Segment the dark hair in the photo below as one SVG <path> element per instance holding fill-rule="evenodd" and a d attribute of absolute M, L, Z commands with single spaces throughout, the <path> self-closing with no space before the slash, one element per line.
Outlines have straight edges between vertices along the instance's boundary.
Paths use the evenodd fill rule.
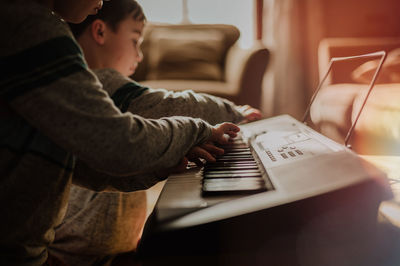
<path fill-rule="evenodd" d="M 145 21 L 146 19 L 142 8 L 139 3 L 135 0 L 114 0 L 110 1 L 104 2 L 102 9 L 98 11 L 97 15 L 90 15 L 82 22 L 78 24 L 69 23 L 72 32 L 76 38 L 79 38 L 86 28 L 91 25 L 94 20 L 100 19 L 110 25 L 113 31 L 116 31 L 119 23 L 130 15 L 132 15 L 133 19 L 137 21 Z"/>

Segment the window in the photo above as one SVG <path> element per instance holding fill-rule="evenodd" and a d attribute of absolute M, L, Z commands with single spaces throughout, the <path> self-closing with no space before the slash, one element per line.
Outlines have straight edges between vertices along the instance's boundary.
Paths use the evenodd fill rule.
<path fill-rule="evenodd" d="M 253 44 L 254 36 L 254 8 L 252 0 L 167 0 L 137 0 L 142 6 L 149 21 L 155 22 L 172 23 L 176 24 L 181 23 L 218 23 L 235 25 L 241 31 L 241 36 L 238 43 L 243 47 L 248 47 Z"/>

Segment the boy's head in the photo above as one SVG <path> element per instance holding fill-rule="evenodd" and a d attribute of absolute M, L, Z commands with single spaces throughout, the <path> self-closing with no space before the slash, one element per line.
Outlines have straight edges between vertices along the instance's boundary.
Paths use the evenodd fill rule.
<path fill-rule="evenodd" d="M 83 49 L 87 61 L 90 68 L 94 69 L 103 68 L 112 68 L 127 76 L 133 74 L 138 64 L 142 59 L 142 54 L 140 47 L 142 40 L 142 34 L 146 18 L 140 5 L 134 0 L 113 0 L 104 3 L 103 7 L 96 15 L 88 16 L 86 20 L 79 24 L 70 24 L 73 33 Z"/>
<path fill-rule="evenodd" d="M 103 4 L 103 0 L 70 0 L 66 1 L 67 0 L 36 0 L 36 1 L 44 3 L 47 5 L 51 5 L 54 11 L 60 15 L 65 20 L 69 22 L 75 23 L 79 23 L 83 21 L 88 15 L 92 14 L 96 14 L 101 8 Z M 105 2 L 110 0 L 104 0 Z"/>

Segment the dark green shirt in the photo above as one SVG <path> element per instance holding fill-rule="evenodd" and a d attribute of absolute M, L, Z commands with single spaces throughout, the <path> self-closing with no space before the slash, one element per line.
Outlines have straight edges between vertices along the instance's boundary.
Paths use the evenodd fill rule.
<path fill-rule="evenodd" d="M 69 187 L 74 168 L 74 158 L 78 158 L 89 167 L 119 178 L 102 179 L 98 178 L 86 179 L 83 183 L 90 187 L 114 187 L 120 190 L 130 191 L 147 188 L 161 179 L 154 175 L 137 173 L 149 173 L 158 169 L 171 167 L 177 164 L 192 146 L 203 142 L 211 135 L 211 126 L 203 120 L 180 117 L 150 120 L 128 113 L 122 113 L 114 104 L 95 75 L 88 69 L 80 48 L 72 36 L 66 23 L 48 9 L 28 0 L 0 1 L 0 29 L 2 36 L 0 47 L 0 210 L 2 214 L 0 221 L 0 265 L 42 265 L 47 257 L 47 247 L 54 238 L 54 227 L 61 222 L 66 206 Z"/>

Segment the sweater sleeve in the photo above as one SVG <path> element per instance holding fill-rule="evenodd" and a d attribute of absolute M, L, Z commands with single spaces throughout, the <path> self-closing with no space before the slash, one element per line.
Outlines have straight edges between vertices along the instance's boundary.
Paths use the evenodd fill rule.
<path fill-rule="evenodd" d="M 203 119 L 212 124 L 217 124 L 223 122 L 229 122 L 238 123 L 242 121 L 244 117 L 236 108 L 235 104 L 225 99 L 202 93 L 196 93 L 192 90 L 188 90 L 180 92 L 175 92 L 162 89 L 153 89 L 144 87 L 137 83 L 129 79 L 124 77 L 115 70 L 107 69 L 95 70 L 95 73 L 102 83 L 108 85 L 105 87 L 113 89 L 109 92 L 115 100 L 123 98 L 129 102 L 124 103 L 129 112 L 148 118 L 156 118 L 167 117 L 176 115 L 193 117 Z M 115 88 L 112 83 L 119 85 L 119 88 Z M 127 95 L 133 95 L 130 97 Z"/>
<path fill-rule="evenodd" d="M 7 50 L 7 55 L 1 58 L 1 66 L 7 66 L 0 75 L 1 87 L 1 97 L 16 113 L 62 148 L 74 154 L 93 168 L 114 175 L 130 175 L 139 171 L 167 168 L 175 166 L 191 147 L 205 141 L 211 134 L 212 127 L 206 121 L 184 117 L 173 117 L 156 120 L 146 119 L 130 113 L 122 113 L 114 104 L 94 74 L 88 69 L 79 46 L 70 34 L 65 33 L 58 36 L 49 36 L 48 39 L 25 49 L 18 48 L 13 51 L 13 47 Z M 37 29 L 32 29 L 33 32 L 41 32 Z"/>
<path fill-rule="evenodd" d="M 84 161 L 78 160 L 75 169 L 73 179 L 73 184 L 95 191 L 112 191 L 129 192 L 148 189 L 157 183 L 167 178 L 167 175 L 161 175 L 153 171 L 141 172 L 124 177 L 119 176 L 115 176 L 100 172 L 88 166 Z M 97 182 L 93 182 L 94 179 Z"/>

